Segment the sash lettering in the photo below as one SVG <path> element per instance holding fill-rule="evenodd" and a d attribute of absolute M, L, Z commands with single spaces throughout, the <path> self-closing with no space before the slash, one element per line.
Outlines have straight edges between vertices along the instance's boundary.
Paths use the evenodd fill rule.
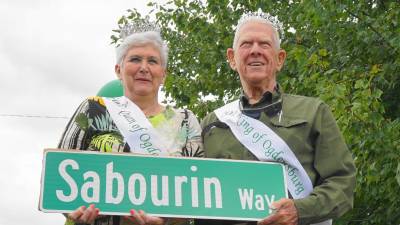
<path fill-rule="evenodd" d="M 260 121 L 247 116 L 240 112 L 238 99 L 214 111 L 220 121 L 226 123 L 230 128 L 235 137 L 261 161 L 274 161 L 284 163 L 286 168 L 288 190 L 295 199 L 303 198 L 309 195 L 313 189 L 312 183 L 306 172 L 286 142 L 267 126 Z M 328 220 L 314 225 L 328 225 L 332 224 L 332 220 Z"/>
<path fill-rule="evenodd" d="M 116 125 L 130 147 L 131 151 L 143 154 L 160 155 L 168 155 L 167 149 L 165 144 L 165 142 L 162 138 L 153 127 L 152 125 L 137 105 L 124 96 L 120 97 L 112 98 L 107 98 L 103 97 L 106 107 Z"/>

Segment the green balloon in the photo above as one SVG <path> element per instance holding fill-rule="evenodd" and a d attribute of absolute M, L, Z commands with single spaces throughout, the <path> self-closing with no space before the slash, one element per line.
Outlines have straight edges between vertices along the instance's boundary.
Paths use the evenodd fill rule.
<path fill-rule="evenodd" d="M 106 97 L 119 97 L 123 95 L 123 87 L 120 80 L 116 79 L 118 80 L 113 80 L 107 83 L 98 91 L 97 96 Z"/>

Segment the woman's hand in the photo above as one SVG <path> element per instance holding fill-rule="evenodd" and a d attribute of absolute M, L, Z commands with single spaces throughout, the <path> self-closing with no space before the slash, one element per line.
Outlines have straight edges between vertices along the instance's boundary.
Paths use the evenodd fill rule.
<path fill-rule="evenodd" d="M 80 223 L 91 224 L 96 218 L 99 214 L 99 209 L 94 207 L 96 206 L 93 204 L 87 208 L 84 206 L 79 207 L 78 209 L 71 213 L 67 216 L 68 218 L 76 223 Z"/>
<path fill-rule="evenodd" d="M 151 216 L 147 215 L 144 211 L 140 210 L 137 213 L 135 210 L 131 210 L 130 212 L 131 216 L 126 216 L 125 218 L 139 225 L 165 225 L 165 224 L 167 221 L 168 220 L 160 217 Z"/>

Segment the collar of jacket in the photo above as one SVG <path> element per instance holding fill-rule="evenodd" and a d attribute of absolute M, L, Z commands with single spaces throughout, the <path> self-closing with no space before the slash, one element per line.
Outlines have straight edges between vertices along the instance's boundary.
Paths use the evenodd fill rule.
<path fill-rule="evenodd" d="M 242 94 L 240 97 L 239 102 L 239 106 L 242 113 L 246 115 L 257 119 L 261 116 L 261 112 L 264 112 L 270 117 L 274 116 L 280 112 L 282 108 L 282 98 L 279 84 L 275 87 L 273 92 L 268 91 L 264 93 L 262 97 L 257 103 L 253 104 L 249 104 L 249 102 L 248 98 L 242 90 Z"/>

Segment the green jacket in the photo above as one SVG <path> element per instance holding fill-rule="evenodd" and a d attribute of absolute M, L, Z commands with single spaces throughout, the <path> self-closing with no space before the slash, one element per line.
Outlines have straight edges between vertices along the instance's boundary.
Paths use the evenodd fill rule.
<path fill-rule="evenodd" d="M 308 197 L 295 200 L 295 205 L 298 211 L 299 219 L 299 224 L 307 224 L 319 222 L 340 216 L 353 207 L 353 193 L 355 185 L 355 175 L 356 171 L 351 154 L 346 145 L 333 116 L 328 106 L 320 100 L 315 98 L 285 94 L 281 94 L 282 102 L 282 114 L 279 122 L 279 113 L 270 117 L 265 113 L 261 113 L 260 120 L 269 127 L 284 140 L 292 150 L 308 174 L 314 186 L 314 190 Z M 203 130 L 205 156 L 209 158 L 222 158 L 244 160 L 257 160 L 254 155 L 243 146 L 234 136 L 228 127 L 219 125 L 213 126 L 218 120 L 214 112 L 206 116 L 201 123 Z M 215 224 L 230 224 L 220 221 Z M 274 100 L 278 94 L 274 93 Z M 241 223 L 245 225 L 254 223 Z M 213 224 L 209 220 L 207 224 Z"/>

